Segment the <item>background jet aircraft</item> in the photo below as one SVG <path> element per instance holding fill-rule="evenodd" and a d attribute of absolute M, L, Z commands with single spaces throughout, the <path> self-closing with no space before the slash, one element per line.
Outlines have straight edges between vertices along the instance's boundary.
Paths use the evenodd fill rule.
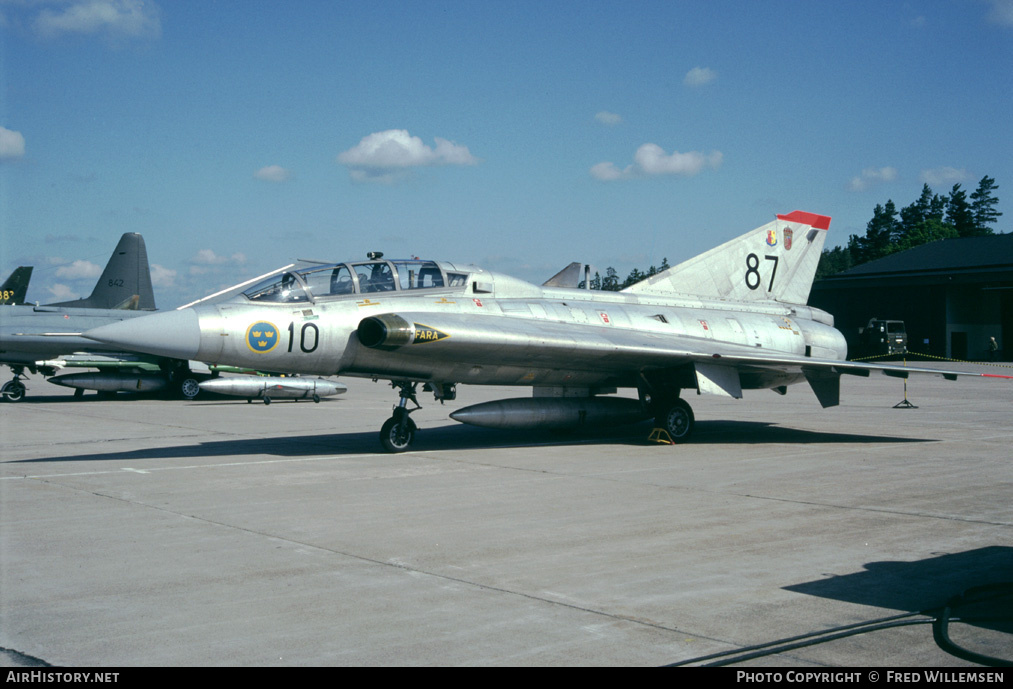
<path fill-rule="evenodd" d="M 156 309 L 145 243 L 140 233 L 126 233 L 122 236 L 89 297 L 81 299 L 49 304 L 48 306 L 61 307 L 103 309 L 125 308 L 152 311 Z"/>
<path fill-rule="evenodd" d="M 159 355 L 268 370 L 387 379 L 399 392 L 399 404 L 381 429 L 381 443 L 390 452 L 410 448 L 417 428 L 409 416 L 420 383 L 438 399 L 455 399 L 456 384 L 531 385 L 534 398 L 502 400 L 460 409 L 450 417 L 468 423 L 509 428 L 557 427 L 654 418 L 676 442 L 688 439 L 695 419 L 681 392 L 688 389 L 740 399 L 743 389 L 769 388 L 784 394 L 788 385 L 807 380 L 823 407 L 838 404 L 840 374 L 868 376 L 874 370 L 905 378 L 911 372 L 940 373 L 950 379 L 961 373 L 846 361 L 846 342 L 828 313 L 805 305 L 830 222 L 827 216 L 795 211 L 622 291 L 612 292 L 539 286 L 472 266 L 421 260 L 384 260 L 374 253 L 367 262 L 303 266 L 262 281 L 234 298 L 101 327 L 85 335 L 106 344 Z M 639 399 L 608 396 L 620 387 L 638 389 Z M 556 282 L 575 284 L 568 273 Z"/>
<path fill-rule="evenodd" d="M 176 383 L 189 398 L 197 394 L 199 379 L 192 376 L 186 362 L 127 353 L 109 356 L 122 350 L 116 347 L 111 348 L 81 337 L 80 332 L 102 325 L 139 317 L 155 309 L 155 305 L 145 245 L 141 234 L 127 233 L 122 236 L 90 296 L 85 299 L 39 306 L 0 305 L 0 363 L 10 367 L 15 376 L 0 388 L 0 396 L 9 401 L 21 401 L 27 392 L 21 378 L 25 370 L 50 376 L 64 366 L 93 367 L 101 370 L 87 379 L 65 380 L 62 384 L 80 389 L 144 391 L 154 385 L 160 388 Z M 104 352 L 104 356 L 66 356 L 81 352 Z M 149 379 L 156 382 L 142 384 Z"/>
<path fill-rule="evenodd" d="M 573 262 L 543 283 L 543 287 L 556 287 L 577 288 L 583 285 L 585 289 L 590 289 L 591 277 L 594 271 L 591 265 L 578 262 Z"/>
<path fill-rule="evenodd" d="M 24 304 L 33 268 L 30 266 L 20 266 L 13 271 L 0 287 L 0 305 L 7 305 Z"/>

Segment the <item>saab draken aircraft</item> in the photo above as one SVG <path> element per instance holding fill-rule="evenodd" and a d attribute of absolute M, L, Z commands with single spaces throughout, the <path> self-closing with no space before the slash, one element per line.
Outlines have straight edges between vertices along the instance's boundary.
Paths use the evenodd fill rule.
<path fill-rule="evenodd" d="M 87 388 L 108 392 L 119 390 L 147 391 L 166 387 L 173 378 L 192 397 L 198 393 L 200 379 L 190 377 L 186 362 L 168 362 L 102 345 L 81 337 L 81 332 L 97 326 L 139 317 L 156 309 L 145 245 L 141 234 L 127 232 L 120 239 L 90 296 L 84 299 L 43 305 L 0 305 L 0 363 L 10 367 L 15 376 L 0 388 L 0 398 L 14 402 L 22 400 L 27 393 L 22 378 L 25 370 L 49 376 L 66 366 L 100 368 L 98 373 L 74 374 L 51 378 L 51 382 L 83 390 Z"/>
<path fill-rule="evenodd" d="M 796 210 L 705 253 L 616 293 L 568 287 L 581 272 L 565 269 L 542 287 L 473 266 L 427 260 L 386 260 L 372 252 L 369 261 L 289 267 L 226 301 L 197 305 L 91 330 L 84 336 L 106 344 L 157 355 L 266 370 L 385 379 L 400 393 L 393 414 L 382 426 L 380 440 L 386 450 L 396 452 L 410 449 L 417 429 L 409 414 L 419 407 L 416 396 L 418 384 L 442 401 L 456 398 L 456 384 L 532 386 L 533 397 L 486 402 L 454 411 L 452 420 L 499 428 L 546 428 L 642 421 L 653 416 L 675 442 L 688 440 L 694 428 L 694 413 L 680 394 L 686 389 L 741 399 L 744 389 L 770 388 L 784 395 L 788 386 L 806 380 L 824 408 L 838 404 L 841 374 L 868 376 L 873 370 L 904 378 L 914 372 L 941 374 L 951 379 L 962 373 L 846 361 L 846 344 L 831 315 L 806 304 L 830 222 L 829 217 Z M 639 390 L 638 398 L 613 396 L 619 387 Z"/>

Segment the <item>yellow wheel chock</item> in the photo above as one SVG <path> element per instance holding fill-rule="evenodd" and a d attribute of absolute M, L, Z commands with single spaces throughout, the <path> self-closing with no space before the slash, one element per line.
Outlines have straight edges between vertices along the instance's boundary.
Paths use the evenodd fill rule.
<path fill-rule="evenodd" d="M 673 445 L 675 444 L 670 435 L 665 429 L 655 427 L 648 436 L 648 441 L 663 444 L 669 444 Z"/>

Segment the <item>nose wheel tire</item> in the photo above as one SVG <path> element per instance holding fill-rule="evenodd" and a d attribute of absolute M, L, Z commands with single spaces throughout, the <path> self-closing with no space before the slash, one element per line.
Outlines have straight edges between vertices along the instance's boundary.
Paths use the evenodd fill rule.
<path fill-rule="evenodd" d="M 19 381 L 10 381 L 4 385 L 0 393 L 8 402 L 18 402 L 24 399 L 26 392 L 26 387 Z"/>
<path fill-rule="evenodd" d="M 665 429 L 674 443 L 686 442 L 693 431 L 695 421 L 693 413 L 689 404 L 680 398 L 665 406 L 661 413 L 656 418 L 657 427 Z"/>
<path fill-rule="evenodd" d="M 380 434 L 380 441 L 384 449 L 388 452 L 396 453 L 408 450 L 412 444 L 417 426 L 410 418 L 405 418 L 403 426 L 396 417 L 391 417 L 383 424 Z"/>

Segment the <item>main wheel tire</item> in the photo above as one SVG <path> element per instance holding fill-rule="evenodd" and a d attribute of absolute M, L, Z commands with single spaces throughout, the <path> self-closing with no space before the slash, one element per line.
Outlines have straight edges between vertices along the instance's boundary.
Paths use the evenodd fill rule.
<path fill-rule="evenodd" d="M 394 417 L 390 417 L 383 425 L 380 432 L 380 443 L 387 452 L 396 453 L 403 452 L 409 449 L 414 439 L 415 432 L 417 428 L 416 424 L 410 418 L 406 418 L 403 430 L 401 429 L 398 420 Z"/>
<path fill-rule="evenodd" d="M 188 375 L 180 380 L 178 387 L 179 393 L 182 398 L 189 401 L 195 399 L 198 395 L 200 393 L 199 380 L 192 376 Z"/>
<path fill-rule="evenodd" d="M 695 423 L 694 415 L 689 404 L 680 398 L 665 406 L 661 414 L 656 417 L 657 425 L 665 430 L 676 444 L 687 441 L 693 431 Z"/>

